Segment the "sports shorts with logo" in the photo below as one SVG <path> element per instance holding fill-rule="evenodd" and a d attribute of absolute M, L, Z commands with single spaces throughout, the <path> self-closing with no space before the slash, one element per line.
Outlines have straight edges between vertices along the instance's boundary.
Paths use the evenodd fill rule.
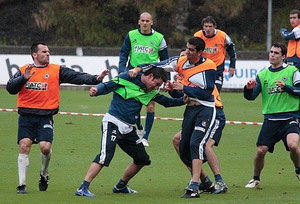
<path fill-rule="evenodd" d="M 274 149 L 275 144 L 281 140 L 282 140 L 285 146 L 287 151 L 289 151 L 287 144 L 287 135 L 291 133 L 294 133 L 299 134 L 300 132 L 298 119 L 293 118 L 295 119 L 281 120 L 275 120 L 277 121 L 265 119 L 264 121 L 257 140 L 257 146 L 268 146 L 268 151 L 272 153 Z"/>
<path fill-rule="evenodd" d="M 134 164 L 141 165 L 150 165 L 151 163 L 149 156 L 145 150 L 144 144 L 136 142 L 140 139 L 136 133 L 135 128 L 127 134 L 121 134 L 118 129 L 118 128 L 115 124 L 111 122 L 103 121 L 102 124 L 102 138 L 101 142 L 100 153 L 95 158 L 93 162 L 101 164 L 108 167 L 110 163 L 113 158 L 115 151 L 117 143 L 119 147 L 133 159 Z"/>
<path fill-rule="evenodd" d="M 28 115 L 20 115 L 18 121 L 18 142 L 17 140 L 18 144 L 20 140 L 24 138 L 30 138 L 33 142 L 34 143 L 38 143 L 42 141 L 50 142 L 52 143 L 54 135 L 54 131 L 53 126 L 54 122 L 53 120 L 53 116 L 48 116 Z"/>

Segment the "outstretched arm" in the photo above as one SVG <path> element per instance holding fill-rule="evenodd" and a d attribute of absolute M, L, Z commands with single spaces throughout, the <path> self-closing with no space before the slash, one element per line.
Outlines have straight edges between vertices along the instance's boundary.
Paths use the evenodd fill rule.
<path fill-rule="evenodd" d="M 295 28 L 291 31 L 287 31 L 287 29 L 283 28 L 282 29 L 281 27 L 280 32 L 282 36 L 285 40 L 296 40 L 300 39 L 300 28 Z"/>

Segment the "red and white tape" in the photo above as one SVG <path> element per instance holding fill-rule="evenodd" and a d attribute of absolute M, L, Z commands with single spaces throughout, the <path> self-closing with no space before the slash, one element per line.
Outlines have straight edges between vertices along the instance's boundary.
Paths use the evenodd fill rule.
<path fill-rule="evenodd" d="M 106 114 L 101 114 L 85 113 L 67 112 L 58 112 L 58 114 L 63 115 L 68 115 L 85 116 L 91 116 L 98 117 L 102 117 Z M 226 124 L 230 124 L 245 125 L 262 125 L 262 123 L 260 122 L 254 122 L 236 121 L 226 121 Z M 180 118 L 176 118 L 160 117 L 155 117 L 155 120 L 160 120 L 177 121 L 181 121 L 184 119 Z M 6 109 L 0 108 L 0 112 L 17 112 L 17 109 Z M 142 120 L 143 119 L 147 118 L 145 116 L 141 116 Z"/>

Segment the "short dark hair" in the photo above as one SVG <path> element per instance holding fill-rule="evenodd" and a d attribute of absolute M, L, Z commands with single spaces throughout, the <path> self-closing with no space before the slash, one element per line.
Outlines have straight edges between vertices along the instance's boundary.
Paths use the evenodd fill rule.
<path fill-rule="evenodd" d="M 204 18 L 203 19 L 201 23 L 201 24 L 203 27 L 204 23 L 211 23 L 215 26 L 217 26 L 216 22 L 212 16 L 208 16 Z"/>
<path fill-rule="evenodd" d="M 35 42 L 37 43 L 33 43 L 31 47 L 31 56 L 32 54 L 33 53 L 37 53 L 38 51 L 38 45 L 42 45 L 47 46 L 47 44 L 43 42 Z"/>
<path fill-rule="evenodd" d="M 205 42 L 202 38 L 196 37 L 195 38 L 194 36 L 190 38 L 188 42 L 190 44 L 195 46 L 197 51 L 203 51 L 205 48 Z"/>
<path fill-rule="evenodd" d="M 299 19 L 300 17 L 300 11 L 295 9 L 295 10 L 290 11 L 290 15 L 293 14 L 297 14 Z"/>
<path fill-rule="evenodd" d="M 161 79 L 164 81 L 162 82 L 166 82 L 168 79 L 168 75 L 166 71 L 162 68 L 154 66 L 153 66 L 143 74 L 146 76 L 152 74 L 153 74 L 153 78 L 156 79 L 162 78 Z"/>
<path fill-rule="evenodd" d="M 287 46 L 286 48 L 285 44 L 278 42 L 276 42 L 272 44 L 272 47 L 280 48 L 281 50 L 281 52 L 282 56 L 287 54 Z"/>

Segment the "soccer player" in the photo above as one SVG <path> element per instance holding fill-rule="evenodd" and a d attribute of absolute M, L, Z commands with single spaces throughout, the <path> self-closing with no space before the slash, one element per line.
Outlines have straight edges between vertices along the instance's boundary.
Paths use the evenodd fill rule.
<path fill-rule="evenodd" d="M 119 69 L 119 73 L 130 70 L 131 69 L 139 64 L 144 63 L 158 62 L 158 60 L 162 61 L 163 60 L 168 59 L 168 54 L 167 45 L 163 35 L 152 28 L 153 22 L 151 14 L 147 12 L 143 12 L 140 16 L 138 23 L 140 28 L 130 31 L 125 38 L 120 51 Z M 143 132 L 143 127 L 141 124 L 141 120 L 139 115 L 137 121 L 138 130 L 138 134 L 143 137 L 142 141 L 145 146 L 149 146 L 148 140 L 150 132 L 154 122 L 155 112 L 155 102 L 150 102 L 146 108 L 147 112 L 145 125 L 145 129 Z M 126 66 L 128 60 L 128 64 L 126 68 Z"/>
<path fill-rule="evenodd" d="M 181 197 L 186 198 L 195 198 L 200 196 L 199 187 L 199 183 L 203 160 L 205 159 L 205 147 L 211 133 L 215 118 L 215 107 L 214 98 L 212 94 L 215 87 L 215 83 L 216 65 L 213 61 L 202 56 L 205 45 L 204 40 L 198 37 L 191 37 L 187 43 L 187 47 L 186 56 L 182 56 L 178 58 L 171 58 L 168 60 L 157 63 L 153 63 L 148 65 L 141 65 L 130 72 L 131 76 L 135 76 L 140 71 L 148 67 L 157 66 L 161 67 L 168 71 L 177 71 L 180 78 L 180 82 L 173 82 L 172 87 L 175 90 L 184 91 L 182 92 L 191 98 L 185 110 L 182 126 L 182 133 L 179 148 L 180 157 L 184 164 L 192 169 L 192 177 L 190 183 L 186 189 L 186 193 Z"/>
<path fill-rule="evenodd" d="M 289 17 L 290 19 L 290 23 L 293 28 L 294 29 L 290 32 L 286 30 L 288 29 L 282 28 L 280 29 L 281 34 L 284 39 L 289 41 L 288 43 L 287 54 L 286 59 L 287 63 L 295 66 L 300 69 L 300 11 L 298 10 L 292 10 Z"/>
<path fill-rule="evenodd" d="M 98 174 L 104 166 L 109 166 L 114 154 L 117 143 L 122 150 L 128 154 L 134 160 L 127 167 L 122 177 L 117 184 L 113 188 L 113 193 L 137 193 L 137 191 L 127 187 L 128 181 L 132 178 L 146 165 L 150 165 L 151 162 L 145 148 L 135 130 L 135 126 L 136 118 L 140 113 L 142 106 L 147 104 L 152 100 L 166 107 L 177 106 L 182 105 L 189 100 L 185 96 L 185 100 L 182 98 L 177 99 L 169 98 L 159 94 L 157 90 L 168 78 L 167 74 L 162 68 L 153 67 L 143 74 L 139 74 L 136 78 L 131 78 L 127 72 L 124 72 L 110 81 L 105 83 L 101 83 L 96 87 L 92 87 L 90 90 L 90 96 L 104 95 L 113 92 L 113 97 L 108 112 L 104 117 L 102 123 L 102 137 L 100 153 L 96 156 L 87 173 L 84 180 L 75 193 L 76 195 L 81 196 L 93 197 L 96 195 L 89 191 L 89 186 L 92 181 Z"/>
<path fill-rule="evenodd" d="M 54 132 L 53 127 L 53 115 L 58 114 L 59 104 L 59 89 L 60 83 L 85 84 L 93 85 L 98 84 L 108 73 L 107 69 L 98 76 L 77 72 L 69 68 L 49 63 L 50 57 L 50 52 L 48 46 L 44 43 L 34 43 L 31 47 L 31 55 L 34 63 L 22 66 L 19 70 L 8 82 L 6 88 L 10 94 L 18 94 L 18 99 L 17 103 L 19 116 L 18 125 L 18 138 L 17 142 L 19 145 L 18 167 L 19 183 L 16 191 L 20 194 L 27 194 L 26 180 L 27 170 L 29 166 L 29 154 L 32 144 L 38 143 L 41 151 L 41 155 L 42 165 L 40 170 L 39 191 L 46 191 L 48 187 L 49 175 L 48 169 L 52 152 L 51 147 L 52 145 Z"/>
<path fill-rule="evenodd" d="M 253 177 L 245 187 L 248 188 L 255 188 L 259 186 L 260 182 L 260 176 L 263 169 L 267 152 L 273 153 L 275 144 L 281 140 L 283 141 L 287 151 L 290 151 L 290 157 L 295 167 L 295 172 L 298 179 L 300 180 L 300 160 L 299 135 L 300 131 L 298 117 L 299 119 L 300 74 L 297 68 L 291 65 L 283 66 L 283 60 L 285 59 L 287 51 L 286 46 L 280 43 L 274 43 L 269 53 L 269 61 L 271 66 L 261 71 L 256 78 L 256 80 L 250 79 L 244 89 L 244 97 L 248 100 L 254 100 L 261 92 L 262 96 L 262 103 L 263 107 L 262 112 L 264 115 L 264 121 L 257 140 L 257 151 L 254 160 L 254 170 Z"/>
<path fill-rule="evenodd" d="M 218 29 L 216 29 L 217 25 L 215 20 L 211 16 L 207 16 L 202 20 L 201 24 L 203 28 L 202 30 L 195 32 L 194 36 L 202 38 L 205 42 L 206 46 L 203 52 L 203 56 L 212 60 L 217 65 L 216 84 L 218 90 L 220 93 L 223 83 L 223 76 L 226 53 L 226 50 L 230 58 L 229 73 L 231 77 L 235 74 L 236 59 L 236 55 L 235 46 L 230 37 L 224 32 Z"/>

